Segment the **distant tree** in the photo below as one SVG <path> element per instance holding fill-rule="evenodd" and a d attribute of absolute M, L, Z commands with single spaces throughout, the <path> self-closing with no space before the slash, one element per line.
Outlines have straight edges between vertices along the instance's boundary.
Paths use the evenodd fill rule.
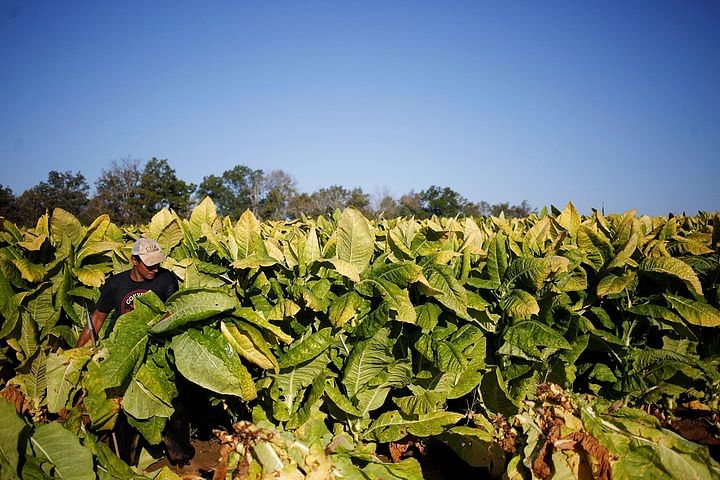
<path fill-rule="evenodd" d="M 307 216 L 316 216 L 316 210 L 312 196 L 307 193 L 300 193 L 295 195 L 294 195 L 289 199 L 286 212 L 287 218 L 292 219 L 301 218 L 303 214 Z"/>
<path fill-rule="evenodd" d="M 417 218 L 427 218 L 427 213 L 423 208 L 421 194 L 411 190 L 410 192 L 401 196 L 398 203 L 399 203 L 398 214 L 399 216 L 408 217 L 413 216 Z"/>
<path fill-rule="evenodd" d="M 421 206 L 428 216 L 434 215 L 448 217 L 452 217 L 462 213 L 468 202 L 462 195 L 448 187 L 441 188 L 434 185 L 420 193 Z"/>
<path fill-rule="evenodd" d="M 63 173 L 53 170 L 48 173 L 48 178 L 46 182 L 41 182 L 37 185 L 27 190 L 17 198 L 16 204 L 18 211 L 19 223 L 27 226 L 35 224 L 38 218 L 46 212 L 59 207 L 81 218 L 88 201 L 88 195 L 89 187 L 83 175 L 79 172 L 72 174 L 69 170 Z"/>
<path fill-rule="evenodd" d="M 385 194 L 380 197 L 375 203 L 374 208 L 374 216 L 381 216 L 381 215 L 385 218 L 393 218 L 399 216 L 399 205 L 398 201 L 389 194 Z"/>
<path fill-rule="evenodd" d="M 520 205 L 514 205 L 510 206 L 509 202 L 506 202 L 492 205 L 491 210 L 491 216 L 499 216 L 502 211 L 506 218 L 519 218 L 526 217 L 537 211 L 525 200 L 523 200 Z"/>
<path fill-rule="evenodd" d="M 197 190 L 197 196 L 201 198 L 208 196 L 215 202 L 219 214 L 236 219 L 247 209 L 252 209 L 255 213 L 262 200 L 262 192 L 263 170 L 254 170 L 244 165 L 236 165 L 233 169 L 227 170 L 220 176 L 211 175 L 204 177 Z"/>
<path fill-rule="evenodd" d="M 88 215 L 95 218 L 101 214 L 105 213 L 109 214 L 113 222 L 123 225 L 139 223 L 145 217 L 140 209 L 142 201 L 139 188 L 142 174 L 137 160 L 124 159 L 120 162 L 112 160 L 110 168 L 102 171 L 100 176 L 95 183 L 95 195 L 90 201 L 88 207 Z"/>
<path fill-rule="evenodd" d="M 19 219 L 17 215 L 16 197 L 10 187 L 6 187 L 0 184 L 0 217 L 3 217 L 17 224 Z"/>
<path fill-rule="evenodd" d="M 366 218 L 371 218 L 375 215 L 371 206 L 370 195 L 365 193 L 360 187 L 357 187 L 352 190 L 349 193 L 345 207 L 352 207 L 360 211 Z"/>
<path fill-rule="evenodd" d="M 303 214 L 309 217 L 313 217 L 321 215 L 330 216 L 338 209 L 343 209 L 347 207 L 352 207 L 358 209 L 367 217 L 372 217 L 373 213 L 371 208 L 369 195 L 365 194 L 362 189 L 358 187 L 350 190 L 338 185 L 333 185 L 326 188 L 322 188 L 310 194 L 304 193 L 294 195 L 289 201 L 287 210 L 289 218 L 300 218 Z"/>
<path fill-rule="evenodd" d="M 387 187 L 384 187 L 380 190 L 375 192 L 371 200 L 371 205 L 372 217 L 377 217 L 381 216 L 385 218 L 393 218 L 398 216 L 399 203 L 392 195 L 390 191 Z"/>
<path fill-rule="evenodd" d="M 155 213 L 164 208 L 174 209 L 180 216 L 189 216 L 191 205 L 191 196 L 195 189 L 195 185 L 187 183 L 177 177 L 175 170 L 169 166 L 167 159 L 158 159 L 154 157 L 145 164 L 140 180 L 137 200 L 132 199 L 133 208 L 139 207 L 137 211 L 141 213 L 141 221 L 149 221 Z"/>
<path fill-rule="evenodd" d="M 341 186 L 333 185 L 327 188 L 322 188 L 312 194 L 311 196 L 313 203 L 314 210 L 311 214 L 316 215 L 325 215 L 330 216 L 337 209 L 344 209 L 348 204 L 351 194 L 350 192 Z"/>
<path fill-rule="evenodd" d="M 297 194 L 295 180 L 283 170 L 274 170 L 263 177 L 263 197 L 260 202 L 258 210 L 258 215 L 264 219 L 272 219 L 277 220 L 286 219 L 288 214 L 288 206 L 291 198 Z"/>

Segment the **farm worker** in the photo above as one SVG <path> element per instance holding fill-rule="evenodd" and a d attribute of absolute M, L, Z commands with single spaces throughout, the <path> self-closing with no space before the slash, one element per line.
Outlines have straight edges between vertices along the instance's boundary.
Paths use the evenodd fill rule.
<path fill-rule="evenodd" d="M 99 332 L 107 317 L 114 309 L 118 316 L 133 311 L 135 297 L 152 290 L 164 303 L 178 288 L 178 281 L 170 271 L 159 268 L 166 257 L 157 241 L 149 238 L 140 238 L 133 245 L 131 252 L 132 269 L 110 276 L 103 286 L 91 318 L 94 332 Z M 188 427 L 174 414 L 163 433 L 163 443 L 166 448 L 169 459 L 175 464 L 186 462 L 194 456 L 194 450 L 190 443 Z M 92 337 L 87 325 L 83 330 L 77 342 L 78 347 L 83 346 Z"/>
<path fill-rule="evenodd" d="M 102 287 L 101 294 L 91 318 L 94 332 L 99 332 L 109 313 L 114 310 L 120 315 L 130 312 L 134 307 L 134 299 L 139 295 L 148 291 L 153 291 L 164 303 L 178 288 L 178 282 L 175 276 L 169 271 L 159 267 L 166 257 L 157 241 L 149 238 L 140 238 L 134 243 L 131 254 L 132 269 L 110 276 Z M 83 346 L 92 336 L 86 325 L 79 337 L 76 346 Z"/>

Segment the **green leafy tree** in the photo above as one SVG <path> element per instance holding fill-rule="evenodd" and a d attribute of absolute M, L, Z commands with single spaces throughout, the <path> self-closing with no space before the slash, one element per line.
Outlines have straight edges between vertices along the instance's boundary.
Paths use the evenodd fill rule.
<path fill-rule="evenodd" d="M 208 196 L 212 198 L 216 205 L 219 214 L 229 216 L 236 220 L 247 209 L 256 211 L 262 199 L 263 170 L 254 170 L 244 165 L 237 165 L 231 169 L 223 172 L 222 176 L 209 175 L 204 177 L 197 190 L 197 195 L 202 198 Z"/>
<path fill-rule="evenodd" d="M 459 193 L 448 187 L 441 188 L 434 185 L 420 193 L 420 200 L 421 206 L 428 216 L 435 215 L 439 216 L 452 217 L 457 215 L 463 213 L 468 201 Z"/>
<path fill-rule="evenodd" d="M 322 188 L 312 194 L 314 209 L 313 215 L 331 215 L 335 210 L 344 208 L 348 203 L 350 196 L 350 192 L 343 187 L 338 185 L 333 185 L 327 188 Z"/>
<path fill-rule="evenodd" d="M 399 216 L 400 207 L 398 201 L 389 194 L 383 194 L 375 203 L 374 216 L 379 216 L 381 215 L 385 218 L 393 218 Z"/>
<path fill-rule="evenodd" d="M 16 198 L 11 188 L 0 184 L 0 217 L 3 217 L 17 223 L 18 219 L 17 214 Z"/>
<path fill-rule="evenodd" d="M 365 193 L 359 186 L 350 191 L 345 207 L 353 207 L 360 211 L 365 216 L 369 218 L 373 217 L 374 213 L 371 204 L 370 195 Z"/>
<path fill-rule="evenodd" d="M 523 200 L 520 205 L 511 205 L 507 202 L 492 205 L 490 214 L 494 216 L 499 216 L 501 212 L 503 213 L 506 218 L 519 218 L 526 217 L 537 211 L 525 200 Z"/>
<path fill-rule="evenodd" d="M 33 225 L 41 215 L 57 207 L 61 208 L 79 217 L 84 218 L 83 214 L 88 202 L 88 195 L 89 187 L 85 178 L 80 172 L 74 174 L 69 171 L 59 172 L 53 170 L 48 173 L 47 180 L 27 190 L 17 198 L 16 206 L 19 223 L 23 225 Z"/>
<path fill-rule="evenodd" d="M 137 198 L 131 199 L 132 208 L 140 207 L 136 211 L 141 212 L 143 222 L 150 220 L 152 216 L 163 208 L 169 208 L 174 210 L 181 216 L 188 215 L 191 207 L 191 196 L 196 186 L 178 178 L 175 171 L 168 163 L 167 159 L 158 159 L 154 157 L 146 163 L 141 175 Z"/>
<path fill-rule="evenodd" d="M 401 196 L 399 200 L 398 213 L 399 216 L 408 217 L 414 217 L 419 219 L 426 218 L 427 214 L 423 208 L 421 194 L 411 190 L 410 192 Z"/>
<path fill-rule="evenodd" d="M 124 225 L 139 223 L 145 217 L 139 207 L 142 203 L 139 190 L 142 174 L 137 160 L 124 159 L 120 162 L 112 161 L 110 168 L 103 170 L 95 185 L 96 193 L 89 203 L 88 208 L 88 216 L 95 217 L 104 213 L 109 214 L 114 222 Z"/>
<path fill-rule="evenodd" d="M 288 207 L 290 199 L 297 194 L 295 180 L 288 174 L 282 170 L 274 170 L 263 177 L 263 195 L 257 213 L 260 218 L 279 220 L 286 219 L 288 214 Z"/>
<path fill-rule="evenodd" d="M 311 195 L 303 192 L 293 196 L 288 200 L 287 211 L 287 215 L 289 219 L 301 218 L 303 214 L 307 216 L 316 216 L 315 208 L 313 199 Z"/>

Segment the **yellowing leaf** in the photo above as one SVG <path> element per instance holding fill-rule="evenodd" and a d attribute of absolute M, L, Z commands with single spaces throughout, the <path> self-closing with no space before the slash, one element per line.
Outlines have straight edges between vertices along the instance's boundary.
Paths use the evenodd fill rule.
<path fill-rule="evenodd" d="M 556 217 L 556 221 L 569 233 L 571 237 L 576 237 L 581 223 L 581 216 L 575 208 L 571 201 L 569 202 L 564 211 L 560 215 Z"/>
<path fill-rule="evenodd" d="M 702 286 L 696 274 L 690 266 L 678 258 L 670 257 L 651 257 L 643 260 L 640 265 L 640 270 L 642 271 L 658 273 L 672 276 L 681 280 L 686 284 L 691 291 L 699 296 L 703 296 Z"/>
<path fill-rule="evenodd" d="M 20 272 L 22 277 L 22 278 L 30 282 L 34 283 L 42 281 L 47 272 L 45 267 L 42 265 L 35 264 L 23 258 L 16 258 L 11 261 Z"/>
<path fill-rule="evenodd" d="M 669 294 L 664 294 L 664 296 L 675 310 L 689 323 L 706 327 L 716 327 L 720 326 L 720 311 L 708 304 L 703 302 L 689 299 Z"/>
<path fill-rule="evenodd" d="M 81 282 L 85 285 L 92 287 L 99 287 L 103 284 L 107 271 L 107 267 L 100 265 L 88 265 L 80 268 L 73 268 L 73 274 Z"/>
<path fill-rule="evenodd" d="M 337 237 L 337 245 L 336 250 L 338 259 L 351 264 L 360 272 L 364 271 L 369 264 L 374 248 L 374 236 L 366 219 L 360 212 L 352 208 L 348 208 L 344 210 L 338 223 L 338 227 L 336 231 Z"/>

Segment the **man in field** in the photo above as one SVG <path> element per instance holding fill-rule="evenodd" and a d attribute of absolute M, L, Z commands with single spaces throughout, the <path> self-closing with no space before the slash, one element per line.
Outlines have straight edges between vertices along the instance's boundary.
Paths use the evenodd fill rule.
<path fill-rule="evenodd" d="M 132 268 L 124 272 L 111 276 L 102 287 L 101 294 L 91 318 L 94 332 L 99 332 L 109 313 L 115 309 L 117 316 L 130 312 L 134 307 L 134 298 L 148 291 L 153 291 L 164 303 L 178 288 L 177 278 L 169 271 L 159 268 L 160 263 L 166 258 L 160 246 L 155 240 L 147 238 L 140 238 L 133 245 L 131 258 Z M 87 325 L 81 333 L 76 346 L 84 346 L 92 336 Z"/>
<path fill-rule="evenodd" d="M 132 246 L 131 269 L 112 276 L 105 282 L 91 318 L 93 332 L 99 332 L 109 314 L 114 310 L 118 316 L 133 311 L 135 297 L 152 290 L 164 303 L 178 288 L 178 282 L 175 276 L 169 271 L 159 267 L 166 257 L 160 246 L 154 239 L 140 238 Z M 163 434 L 163 442 L 168 458 L 175 464 L 188 462 L 195 454 L 189 439 L 189 429 L 184 408 L 178 403 L 175 414 L 168 421 Z M 91 337 L 91 333 L 87 325 L 81 333 L 77 342 L 78 347 L 86 344 Z M 129 461 L 134 464 L 133 453 L 131 447 L 131 452 L 127 453 Z"/>

